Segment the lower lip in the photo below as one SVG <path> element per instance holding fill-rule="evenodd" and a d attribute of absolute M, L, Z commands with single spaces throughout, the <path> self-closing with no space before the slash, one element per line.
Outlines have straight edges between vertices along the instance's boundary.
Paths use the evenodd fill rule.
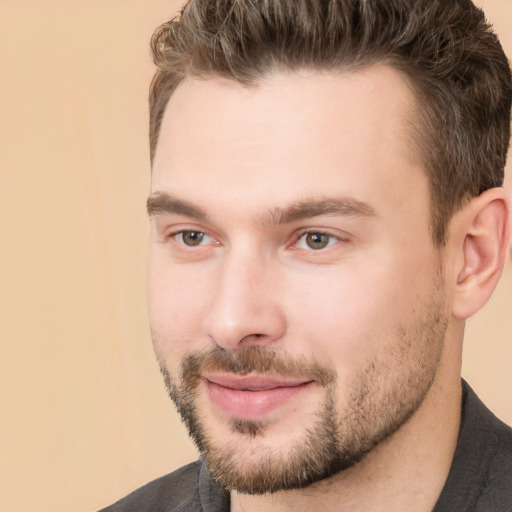
<path fill-rule="evenodd" d="M 257 420 L 294 399 L 313 386 L 312 380 L 296 386 L 282 387 L 278 387 L 269 389 L 252 391 L 246 390 L 238 390 L 222 386 L 209 381 L 206 381 L 210 398 L 215 405 L 226 415 L 232 418 L 250 420 Z"/>

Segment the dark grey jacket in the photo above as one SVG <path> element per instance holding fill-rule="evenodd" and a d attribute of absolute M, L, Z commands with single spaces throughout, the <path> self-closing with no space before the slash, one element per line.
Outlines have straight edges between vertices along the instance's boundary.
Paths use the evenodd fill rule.
<path fill-rule="evenodd" d="M 447 480 L 433 512 L 512 512 L 512 429 L 495 417 L 484 405 L 469 386 L 463 380 L 462 422 L 455 455 Z M 203 465 L 197 461 L 145 485 L 101 512 L 229 512 L 230 508 L 229 495 L 211 478 Z"/>

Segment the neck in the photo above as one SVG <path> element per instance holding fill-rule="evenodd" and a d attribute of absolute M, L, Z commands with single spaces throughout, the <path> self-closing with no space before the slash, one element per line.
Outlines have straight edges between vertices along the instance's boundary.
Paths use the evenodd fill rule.
<path fill-rule="evenodd" d="M 374 511 L 383 512 L 401 510 L 416 512 L 427 512 L 433 509 L 448 475 L 456 446 L 460 423 L 461 400 L 460 373 L 451 371 L 446 368 L 441 368 L 422 405 L 408 421 L 395 433 L 376 447 L 361 461 L 353 467 L 305 489 L 278 492 L 268 495 L 256 496 L 231 493 L 231 512 L 261 512 L 270 510 L 277 512 L 304 510 L 316 510 L 344 512 Z"/>

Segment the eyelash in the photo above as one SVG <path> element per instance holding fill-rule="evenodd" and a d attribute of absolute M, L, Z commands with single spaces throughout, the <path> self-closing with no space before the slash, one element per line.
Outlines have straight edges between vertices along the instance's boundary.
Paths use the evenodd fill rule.
<path fill-rule="evenodd" d="M 340 237 L 320 230 L 313 230 L 301 231 L 290 247 L 294 249 L 312 252 L 320 252 L 330 247 L 338 242 L 346 241 L 346 239 Z M 215 239 L 203 231 L 190 229 L 186 229 L 182 230 L 176 231 L 169 235 L 169 239 L 173 239 L 181 246 L 187 249 L 192 249 L 201 247 L 207 245 L 213 241 L 217 246 L 219 243 Z M 199 235 L 199 240 L 197 244 L 186 244 L 183 238 L 185 234 L 194 235 Z M 321 246 L 315 248 L 308 244 L 307 238 L 312 237 L 309 242 L 317 243 Z M 309 245 L 306 247 L 299 247 L 302 240 Z M 320 239 L 315 241 L 313 237 L 317 237 Z M 209 238 L 211 241 L 207 242 Z"/>
<path fill-rule="evenodd" d="M 343 239 L 338 236 L 325 232 L 318 230 L 309 230 L 301 233 L 297 238 L 294 244 L 294 248 L 302 250 L 310 251 L 315 252 L 319 252 L 330 247 L 338 242 L 343 241 Z M 307 247 L 298 247 L 299 243 L 304 239 L 305 244 L 309 243 L 305 240 L 309 237 L 314 237 L 327 238 L 325 246 L 314 248 L 310 246 L 306 248 Z M 320 245 L 323 243 L 319 241 Z M 315 243 L 315 241 L 312 242 Z"/>
<path fill-rule="evenodd" d="M 199 247 L 205 245 L 207 244 L 203 243 L 205 236 L 213 241 L 215 240 L 203 231 L 190 229 L 191 230 L 181 230 L 170 234 L 168 238 L 176 240 L 181 246 L 188 248 Z M 190 234 L 200 235 L 200 239 L 198 244 L 196 245 L 193 244 L 189 245 L 184 242 L 183 237 L 186 234 L 192 235 Z M 178 239 L 181 238 L 181 241 Z"/>

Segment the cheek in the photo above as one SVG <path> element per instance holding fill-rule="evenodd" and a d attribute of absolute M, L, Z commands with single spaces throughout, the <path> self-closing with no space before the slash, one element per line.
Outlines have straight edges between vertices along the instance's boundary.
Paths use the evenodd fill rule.
<path fill-rule="evenodd" d="M 351 377 L 379 353 L 384 353 L 398 342 L 400 328 L 410 322 L 414 316 L 418 298 L 413 287 L 406 286 L 411 277 L 407 275 L 396 278 L 397 274 L 389 269 L 385 271 L 381 268 L 373 271 L 366 265 L 354 266 L 347 271 L 340 272 L 339 269 L 323 276 L 318 275 L 313 279 L 295 279 L 294 291 L 289 295 L 295 298 L 290 299 L 291 333 L 293 339 L 302 339 L 307 348 L 326 361 L 335 366 L 339 376 Z"/>
<path fill-rule="evenodd" d="M 178 357 L 186 354 L 191 348 L 191 343 L 201 341 L 201 328 L 205 313 L 208 308 L 207 282 L 195 272 L 185 272 L 170 265 L 163 264 L 152 256 L 149 263 L 148 282 L 148 308 L 151 331 L 153 340 L 157 353 L 166 356 L 171 353 Z"/>
<path fill-rule="evenodd" d="M 339 376 L 350 374 L 357 369 L 372 351 L 375 344 L 382 331 L 382 306 L 375 297 L 368 297 L 360 287 L 351 288 L 346 281 L 344 286 L 331 286 L 328 293 L 317 295 L 313 293 L 307 293 L 294 303 L 293 316 L 296 320 L 290 322 L 292 332 L 302 330 L 301 334 L 294 335 L 290 337 L 304 339 L 316 356 L 334 366 Z"/>

